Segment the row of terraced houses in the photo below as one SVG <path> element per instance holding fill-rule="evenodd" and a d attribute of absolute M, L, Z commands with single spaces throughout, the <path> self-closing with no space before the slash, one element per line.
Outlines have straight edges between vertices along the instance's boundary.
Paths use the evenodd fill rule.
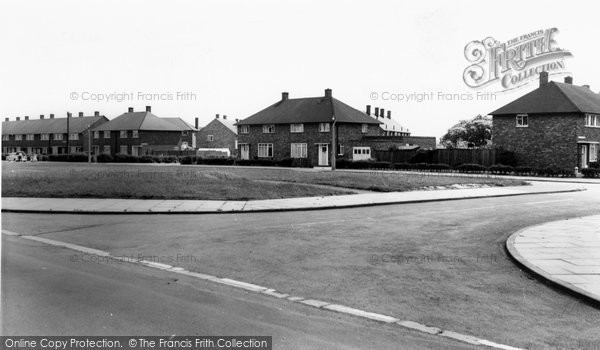
<path fill-rule="evenodd" d="M 283 92 L 280 99 L 262 110 L 242 120 L 218 115 L 203 128 L 198 128 L 198 117 L 193 126 L 178 118 L 160 118 L 153 114 L 149 106 L 143 111 L 135 112 L 132 107 L 125 113 L 111 120 L 97 112 L 89 116 L 79 113 L 79 117 L 55 118 L 51 113 L 50 118 L 5 120 L 2 124 L 2 153 L 23 151 L 29 154 L 56 154 L 88 152 L 90 147 L 92 154 L 116 154 L 145 155 L 177 150 L 196 150 L 201 156 L 227 155 L 246 160 L 253 159 L 281 160 L 287 158 L 301 158 L 305 164 L 316 166 L 330 166 L 333 159 L 358 160 L 372 159 L 376 152 L 392 149 L 432 149 L 436 147 L 435 137 L 412 136 L 409 130 L 393 119 L 390 111 L 368 105 L 364 110 L 357 109 L 333 97 L 332 89 L 326 89 L 321 97 L 291 98 L 288 92 Z M 541 72 L 540 87 L 491 113 L 493 117 L 493 145 L 514 152 L 520 165 L 541 167 L 550 166 L 565 168 L 584 168 L 597 162 L 600 149 L 600 94 L 593 92 L 589 86 L 575 86 L 571 77 L 565 78 L 564 82 L 550 82 L 547 72 Z"/>

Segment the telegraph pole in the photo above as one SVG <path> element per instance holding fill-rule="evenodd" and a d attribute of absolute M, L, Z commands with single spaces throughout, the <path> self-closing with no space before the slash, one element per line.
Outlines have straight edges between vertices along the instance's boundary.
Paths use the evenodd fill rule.
<path fill-rule="evenodd" d="M 70 138 L 70 129 L 69 125 L 70 123 L 71 113 L 69 112 L 67 112 L 67 138 L 66 142 L 67 148 L 67 155 L 70 154 L 69 140 Z"/>
<path fill-rule="evenodd" d="M 332 116 L 332 122 L 333 120 L 331 132 L 332 134 L 332 142 L 331 153 L 332 151 L 331 158 L 331 167 L 332 171 L 336 169 L 336 156 L 337 150 L 335 124 L 336 126 L 336 120 L 335 116 Z"/>

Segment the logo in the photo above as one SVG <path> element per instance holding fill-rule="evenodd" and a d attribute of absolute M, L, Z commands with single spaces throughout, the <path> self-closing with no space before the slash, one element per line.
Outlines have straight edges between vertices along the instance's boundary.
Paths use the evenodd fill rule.
<path fill-rule="evenodd" d="M 464 70 L 463 79 L 466 85 L 472 88 L 496 87 L 498 92 L 516 89 L 524 86 L 536 79 L 543 70 L 551 74 L 560 74 L 565 73 L 565 58 L 572 56 L 570 51 L 559 48 L 554 37 L 558 32 L 557 27 L 522 35 L 502 44 L 491 36 L 481 41 L 472 41 L 465 46 L 464 52 L 465 58 L 472 64 Z"/>

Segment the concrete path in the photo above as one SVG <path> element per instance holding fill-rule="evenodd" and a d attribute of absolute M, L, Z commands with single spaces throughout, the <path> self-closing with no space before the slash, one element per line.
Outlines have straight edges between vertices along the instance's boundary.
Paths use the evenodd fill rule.
<path fill-rule="evenodd" d="M 2 198 L 2 211 L 19 212 L 91 213 L 108 213 L 113 214 L 120 213 L 133 214 L 166 213 L 178 214 L 187 213 L 226 213 L 284 211 L 326 209 L 380 205 L 479 198 L 567 192 L 585 190 L 584 186 L 579 184 L 532 182 L 530 186 L 471 188 L 405 192 L 371 193 L 333 196 L 241 201 L 191 200 L 149 200 L 127 199 L 95 199 L 73 198 L 18 198 L 14 197 Z"/>
<path fill-rule="evenodd" d="M 507 247 L 511 255 L 524 266 L 535 273 L 555 283 L 565 287 L 600 303 L 600 215 L 581 218 L 552 222 L 524 229 L 513 234 L 507 241 Z"/>

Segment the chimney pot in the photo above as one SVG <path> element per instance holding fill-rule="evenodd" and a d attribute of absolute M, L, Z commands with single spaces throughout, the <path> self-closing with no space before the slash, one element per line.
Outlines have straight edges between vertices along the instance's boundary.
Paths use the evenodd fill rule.
<path fill-rule="evenodd" d="M 391 119 L 391 111 L 388 110 L 387 113 L 387 118 L 390 119 Z"/>
<path fill-rule="evenodd" d="M 548 72 L 544 71 L 540 73 L 540 87 L 546 85 L 548 83 L 549 79 L 549 77 Z"/>
<path fill-rule="evenodd" d="M 376 120 L 379 116 L 379 107 L 375 107 L 374 112 L 374 113 Z"/>
<path fill-rule="evenodd" d="M 199 119 L 197 116 L 195 119 L 195 128 L 198 129 L 199 123 Z"/>
<path fill-rule="evenodd" d="M 134 108 L 132 107 L 128 107 L 128 113 L 133 113 L 134 112 Z"/>
<path fill-rule="evenodd" d="M 590 89 L 590 85 L 589 85 L 585 84 L 587 85 L 581 85 L 585 88 Z"/>
<path fill-rule="evenodd" d="M 79 117 L 83 117 L 84 115 L 84 113 L 83 112 L 79 112 L 78 116 L 79 114 Z"/>
<path fill-rule="evenodd" d="M 67 112 L 67 118 L 71 118 L 72 116 L 73 115 L 69 112 Z"/>
<path fill-rule="evenodd" d="M 9 117 L 6 117 L 5 120 L 7 123 L 9 121 Z"/>
<path fill-rule="evenodd" d="M 50 114 L 50 119 L 54 119 L 54 114 Z"/>
<path fill-rule="evenodd" d="M 224 120 L 228 118 L 227 117 L 226 115 L 223 115 L 223 118 Z"/>
<path fill-rule="evenodd" d="M 328 88 L 326 89 L 325 90 L 325 97 L 332 97 L 332 90 Z"/>
<path fill-rule="evenodd" d="M 219 116 L 221 115 L 217 114 L 216 115 L 216 119 L 219 119 Z"/>
<path fill-rule="evenodd" d="M 42 115 L 44 114 L 40 115 L 40 119 L 44 119 L 44 115 Z"/>
<path fill-rule="evenodd" d="M 151 112 L 151 106 L 146 106 L 146 112 Z"/>
<path fill-rule="evenodd" d="M 95 111 L 94 114 L 94 116 L 98 117 L 99 115 L 100 117 L 99 111 Z"/>
<path fill-rule="evenodd" d="M 383 118 L 385 118 L 385 112 L 384 108 L 380 108 L 380 112 L 379 116 Z"/>
<path fill-rule="evenodd" d="M 289 93 L 287 92 L 282 92 L 282 101 L 285 101 L 289 99 Z"/>
<path fill-rule="evenodd" d="M 239 121 L 240 120 L 236 118 L 235 120 L 237 124 Z"/>
<path fill-rule="evenodd" d="M 366 108 L 366 114 L 370 116 L 371 114 L 371 105 L 367 105 Z"/>
<path fill-rule="evenodd" d="M 20 117 L 16 117 L 16 121 L 20 121 Z"/>
<path fill-rule="evenodd" d="M 568 76 L 564 78 L 564 83 L 571 84 L 573 84 L 573 77 L 569 76 Z"/>
<path fill-rule="evenodd" d="M 25 116 L 25 120 L 29 120 L 29 116 Z"/>

